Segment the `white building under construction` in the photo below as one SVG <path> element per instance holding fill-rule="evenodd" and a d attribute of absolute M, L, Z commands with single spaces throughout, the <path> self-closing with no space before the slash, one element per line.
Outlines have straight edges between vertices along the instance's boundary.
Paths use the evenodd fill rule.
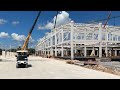
<path fill-rule="evenodd" d="M 116 26 L 111 26 L 107 25 L 104 29 L 102 23 L 90 24 L 80 23 L 76 23 L 72 22 L 67 24 L 66 24 L 52 30 L 51 31 L 50 33 L 46 33 L 46 35 L 42 38 L 40 40 L 36 46 L 36 55 L 48 55 L 58 57 L 68 57 L 72 59 L 74 59 L 77 57 L 87 57 L 91 56 L 100 57 L 119 56 L 120 56 L 120 27 Z"/>

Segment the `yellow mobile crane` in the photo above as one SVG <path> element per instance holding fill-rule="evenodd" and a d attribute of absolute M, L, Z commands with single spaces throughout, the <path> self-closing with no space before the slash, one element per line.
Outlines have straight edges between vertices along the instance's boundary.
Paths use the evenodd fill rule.
<path fill-rule="evenodd" d="M 17 52 L 17 56 L 16 54 L 17 59 L 16 68 L 20 67 L 21 66 L 27 67 L 28 65 L 28 58 L 27 57 L 29 56 L 28 51 L 26 48 L 28 44 L 31 34 L 34 28 L 41 13 L 41 12 L 40 10 L 31 28 L 25 41 L 20 51 L 19 49 Z"/>

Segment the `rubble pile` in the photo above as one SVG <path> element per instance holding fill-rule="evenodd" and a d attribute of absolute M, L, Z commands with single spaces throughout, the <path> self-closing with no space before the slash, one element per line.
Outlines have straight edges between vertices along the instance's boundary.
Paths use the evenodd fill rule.
<path fill-rule="evenodd" d="M 103 58 L 99 61 L 104 62 L 110 62 L 112 60 L 109 58 Z"/>
<path fill-rule="evenodd" d="M 71 64 L 75 64 L 75 61 L 69 60 L 67 60 L 66 63 Z"/>
<path fill-rule="evenodd" d="M 75 60 L 67 60 L 66 63 L 71 64 L 77 65 L 87 68 L 100 71 L 109 73 L 117 75 L 120 75 L 120 71 L 119 71 L 115 68 L 106 67 L 102 65 L 98 64 L 94 65 L 89 64 L 91 65 L 87 64 L 89 65 L 81 65 L 81 61 Z"/>
<path fill-rule="evenodd" d="M 82 67 L 89 68 L 95 70 L 96 70 L 109 73 L 117 75 L 120 75 L 120 72 L 118 70 L 109 68 L 107 67 L 105 67 L 101 65 L 86 65 Z"/>

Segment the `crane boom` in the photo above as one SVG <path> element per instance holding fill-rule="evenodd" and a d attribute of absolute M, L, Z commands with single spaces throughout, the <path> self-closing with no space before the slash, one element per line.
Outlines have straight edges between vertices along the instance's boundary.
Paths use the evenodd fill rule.
<path fill-rule="evenodd" d="M 105 23 L 103 28 L 105 28 L 105 26 L 106 26 L 109 19 L 111 15 L 111 10 L 110 12 Z"/>
<path fill-rule="evenodd" d="M 57 17 L 59 12 L 57 10 L 57 12 L 54 25 L 54 30 L 56 27 Z"/>
<path fill-rule="evenodd" d="M 35 24 L 36 24 L 39 17 L 41 13 L 41 12 L 40 10 L 31 28 L 26 39 L 26 40 L 23 45 L 21 49 L 24 50 L 25 50 L 29 40 L 32 32 L 35 26 Z"/>

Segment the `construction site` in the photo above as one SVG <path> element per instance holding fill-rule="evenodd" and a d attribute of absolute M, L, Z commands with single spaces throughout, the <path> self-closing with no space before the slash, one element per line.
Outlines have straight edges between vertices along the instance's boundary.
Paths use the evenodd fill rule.
<path fill-rule="evenodd" d="M 23 79 L 21 78 L 27 79 L 31 78 L 40 79 L 93 79 L 113 79 L 115 78 L 120 79 L 120 26 L 116 26 L 110 25 L 108 23 L 111 18 L 112 20 L 111 14 L 112 12 L 110 11 L 108 16 L 104 21 L 104 23 L 100 22 L 88 23 L 77 23 L 71 20 L 71 21 L 58 27 L 56 27 L 57 21 L 57 16 L 59 12 L 57 11 L 56 17 L 54 25 L 54 28 L 50 30 L 50 32 L 45 33 L 45 36 L 44 36 L 39 40 L 35 46 L 35 53 L 31 55 L 29 55 L 28 48 L 28 42 L 29 40 L 35 25 L 41 13 L 42 12 L 39 12 L 29 33 L 22 47 L 17 52 L 11 52 L 1 51 L 0 64 L 0 69 L 1 67 L 0 74 L 0 78 L 16 78 Z M 19 68 L 20 64 L 25 64 L 25 68 Z M 1 70 L 4 68 L 4 71 Z M 7 67 L 4 66 L 6 65 Z"/>
<path fill-rule="evenodd" d="M 103 27 L 102 23 L 96 24 L 88 24 L 76 23 L 72 22 L 65 25 L 59 27 L 54 30 L 53 29 L 51 33 L 46 33 L 46 36 L 43 37 L 37 45 L 36 48 L 36 55 L 42 56 L 44 55 L 49 56 L 47 55 L 58 57 L 66 58 L 70 58 L 71 60 L 76 59 L 82 57 L 86 57 L 93 56 L 101 58 L 102 57 L 120 56 L 119 50 L 120 51 L 119 45 L 120 41 L 120 37 L 119 33 L 120 27 L 106 26 L 108 28 L 101 28 Z"/>

